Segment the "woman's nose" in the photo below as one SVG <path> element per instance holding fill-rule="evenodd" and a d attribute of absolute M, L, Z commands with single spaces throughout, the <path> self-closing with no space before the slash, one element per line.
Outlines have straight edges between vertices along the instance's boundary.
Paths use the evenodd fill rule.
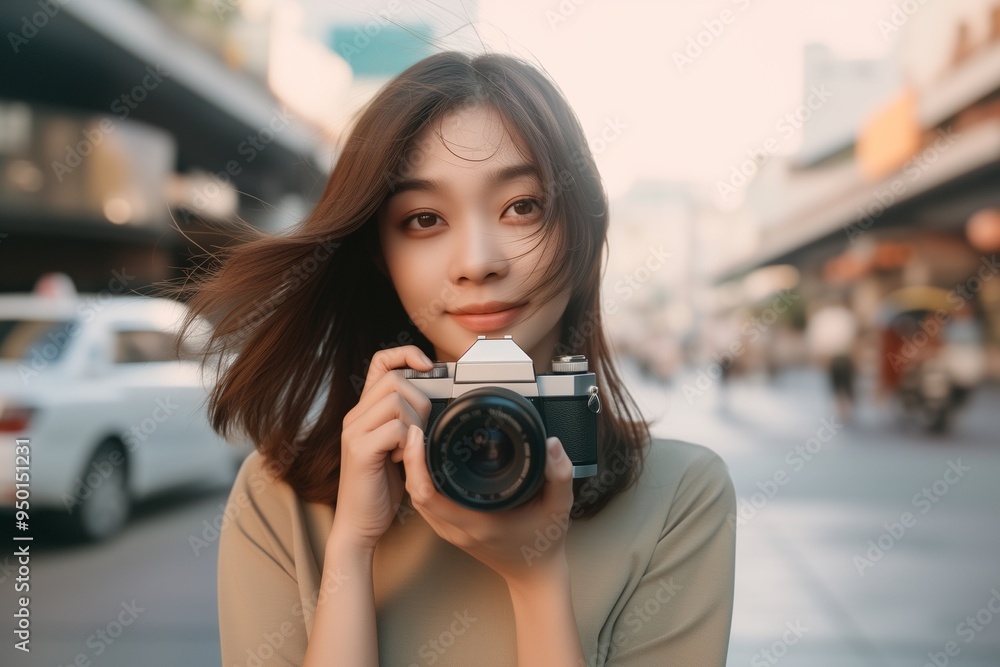
<path fill-rule="evenodd" d="M 480 282 L 486 281 L 492 276 L 499 278 L 506 276 L 510 268 L 510 260 L 506 253 L 508 245 L 498 229 L 481 220 L 469 220 L 454 233 L 454 245 L 451 249 L 450 279 L 456 284 L 463 281 Z"/>

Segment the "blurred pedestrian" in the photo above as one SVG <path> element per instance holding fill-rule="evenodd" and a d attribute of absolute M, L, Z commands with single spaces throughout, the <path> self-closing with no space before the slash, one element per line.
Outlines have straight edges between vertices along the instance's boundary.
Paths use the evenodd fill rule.
<path fill-rule="evenodd" d="M 807 326 L 807 342 L 811 355 L 825 367 L 839 418 L 845 423 L 849 423 L 853 418 L 855 398 L 855 367 L 854 358 L 857 333 L 857 320 L 852 311 L 840 304 L 823 306 L 810 317 Z"/>

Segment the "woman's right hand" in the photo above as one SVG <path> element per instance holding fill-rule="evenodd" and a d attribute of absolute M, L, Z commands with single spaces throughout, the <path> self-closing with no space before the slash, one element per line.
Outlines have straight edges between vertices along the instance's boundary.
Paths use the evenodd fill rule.
<path fill-rule="evenodd" d="M 401 475 L 401 460 L 411 425 L 423 429 L 430 415 L 431 400 L 405 377 L 399 369 L 409 367 L 419 370 L 430 370 L 434 363 L 415 345 L 378 350 L 373 356 L 359 402 L 345 416 L 342 429 L 340 479 L 333 531 L 338 538 L 359 549 L 372 550 L 391 523 L 401 502 L 405 488 Z"/>

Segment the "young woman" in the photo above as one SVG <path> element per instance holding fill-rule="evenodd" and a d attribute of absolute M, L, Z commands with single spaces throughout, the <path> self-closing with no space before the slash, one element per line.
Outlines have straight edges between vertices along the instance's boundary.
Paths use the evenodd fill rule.
<path fill-rule="evenodd" d="M 230 494 L 220 541 L 218 590 L 223 665 L 541 665 L 723 665 L 732 614 L 735 498 L 728 471 L 718 456 L 698 444 L 652 439 L 614 368 L 602 314 L 614 304 L 599 293 L 608 222 L 607 199 L 578 121 L 557 88 L 535 68 L 509 56 L 442 53 L 419 62 L 388 83 L 358 117 L 315 210 L 288 234 L 255 238 L 230 250 L 189 303 L 217 326 L 208 353 L 227 356 L 208 404 L 213 424 L 223 434 L 239 432 L 256 443 Z M 584 354 L 597 378 L 603 407 L 597 417 L 599 475 L 573 480 L 571 463 L 557 438 L 548 438 L 543 488 L 531 501 L 508 510 L 477 511 L 452 502 L 435 488 L 425 462 L 423 435 L 431 403 L 401 369 L 428 370 L 434 361 L 456 361 L 478 338 L 508 334 L 532 358 L 535 373 L 547 373 L 556 354 Z"/>

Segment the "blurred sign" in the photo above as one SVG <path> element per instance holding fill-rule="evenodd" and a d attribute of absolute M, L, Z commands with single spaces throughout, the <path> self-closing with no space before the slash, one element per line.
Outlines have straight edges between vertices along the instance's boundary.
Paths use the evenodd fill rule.
<path fill-rule="evenodd" d="M 870 181 L 877 181 L 901 168 L 906 162 L 920 150 L 922 139 L 922 130 L 917 120 L 916 111 L 916 95 L 910 90 L 906 90 L 880 110 L 860 130 L 856 146 L 856 155 L 863 175 Z"/>
<path fill-rule="evenodd" d="M 419 25 L 401 26 L 394 23 L 392 16 L 380 16 L 363 24 L 354 23 L 334 26 L 330 34 L 330 42 L 333 50 L 349 64 L 355 77 L 389 78 L 434 52 L 432 31 L 427 27 Z"/>

